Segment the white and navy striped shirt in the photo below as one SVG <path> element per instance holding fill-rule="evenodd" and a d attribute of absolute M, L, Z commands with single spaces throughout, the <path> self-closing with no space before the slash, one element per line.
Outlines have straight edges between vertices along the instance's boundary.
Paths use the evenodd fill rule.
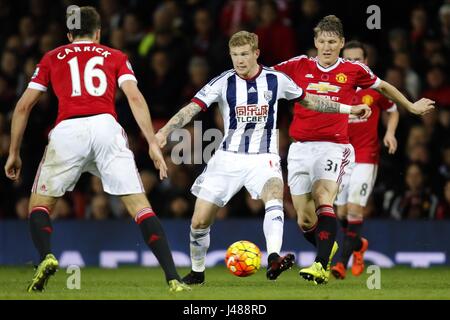
<path fill-rule="evenodd" d="M 213 79 L 196 94 L 192 101 L 198 104 L 205 110 L 214 102 L 218 103 L 224 122 L 224 137 L 220 149 L 240 153 L 273 153 L 278 154 L 278 134 L 276 128 L 278 99 L 292 100 L 304 97 L 304 92 L 288 76 L 281 72 L 265 67 L 260 66 L 260 70 L 256 76 L 250 79 L 244 79 L 238 76 L 234 70 L 227 71 Z"/>

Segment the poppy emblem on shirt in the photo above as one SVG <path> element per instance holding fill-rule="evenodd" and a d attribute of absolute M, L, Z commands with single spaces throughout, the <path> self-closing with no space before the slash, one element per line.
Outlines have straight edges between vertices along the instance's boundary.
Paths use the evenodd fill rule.
<path fill-rule="evenodd" d="M 336 75 L 336 81 L 340 83 L 346 83 L 347 81 L 347 77 L 344 73 L 340 73 Z"/>

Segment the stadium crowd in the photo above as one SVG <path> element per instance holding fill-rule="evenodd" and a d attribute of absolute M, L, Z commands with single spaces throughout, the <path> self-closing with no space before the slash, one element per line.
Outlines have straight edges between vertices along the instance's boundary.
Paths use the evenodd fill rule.
<path fill-rule="evenodd" d="M 26 87 L 43 53 L 67 42 L 65 20 L 66 7 L 72 4 L 97 6 L 102 18 L 102 43 L 124 51 L 128 55 L 142 90 L 149 104 L 155 128 L 159 128 L 205 84 L 213 77 L 231 67 L 227 42 L 230 34 L 242 29 L 255 32 L 259 37 L 262 64 L 270 66 L 300 54 L 314 55 L 313 28 L 324 15 L 334 14 L 342 19 L 347 40 L 357 39 L 367 44 L 369 55 L 369 65 L 376 74 L 395 86 L 412 101 L 425 97 L 436 100 L 436 111 L 422 117 L 412 116 L 400 108 L 400 121 L 396 136 L 400 145 L 395 155 L 390 155 L 382 148 L 378 179 L 365 214 L 370 218 L 415 219 L 450 219 L 450 17 L 450 1 L 407 1 L 381 5 L 382 23 L 380 31 L 366 28 L 366 4 L 347 1 L 309 0 L 224 0 L 148 1 L 130 0 L 68 1 L 34 0 L 24 1 L 0 0 L 0 163 L 4 166 L 8 153 L 11 116 L 17 99 Z M 169 178 L 160 182 L 147 153 L 147 147 L 124 97 L 119 91 L 116 102 L 119 121 L 128 134 L 130 147 L 134 153 L 146 193 L 159 216 L 166 218 L 189 218 L 193 211 L 194 198 L 189 191 L 194 180 L 203 170 L 204 164 L 173 164 L 171 155 L 173 143 L 164 149 L 169 170 Z M 0 174 L 0 218 L 26 219 L 28 211 L 28 198 L 37 168 L 57 114 L 57 101 L 50 89 L 33 109 L 23 143 L 22 158 L 24 164 L 21 181 L 13 182 Z M 56 219 L 104 219 L 125 217 L 125 211 L 118 199 L 103 192 L 100 179 L 86 174 L 82 177 L 75 190 L 59 200 L 52 216 Z M 220 210 L 218 218 L 237 217 L 261 217 L 265 214 L 262 201 L 253 201 L 244 189 L 228 206 Z M 279 107 L 280 151 L 286 174 L 286 158 L 290 141 L 287 130 L 292 114 L 292 106 L 286 102 Z M 218 112 L 210 111 L 199 116 L 203 129 L 224 126 Z M 286 214 L 295 219 L 295 213 L 286 187 L 285 198 Z M 380 137 L 384 133 L 385 118 L 380 127 Z M 192 149 L 191 157 L 202 149 Z M 404 15 L 398 18 L 399 9 Z M 193 134 L 194 126 L 188 128 Z"/>

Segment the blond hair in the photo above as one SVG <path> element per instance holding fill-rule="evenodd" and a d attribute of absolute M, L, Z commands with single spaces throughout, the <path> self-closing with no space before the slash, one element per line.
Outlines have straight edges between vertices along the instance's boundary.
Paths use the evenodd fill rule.
<path fill-rule="evenodd" d="M 251 48 L 254 51 L 258 49 L 258 37 L 255 33 L 251 33 L 246 31 L 240 31 L 234 34 L 231 37 L 228 44 L 230 48 L 233 47 L 243 46 L 248 44 Z"/>
<path fill-rule="evenodd" d="M 314 28 L 314 32 L 316 39 L 321 32 L 332 33 L 336 34 L 339 38 L 344 38 L 343 26 L 341 20 L 337 17 L 334 15 L 328 15 L 321 19 L 317 26 Z"/>

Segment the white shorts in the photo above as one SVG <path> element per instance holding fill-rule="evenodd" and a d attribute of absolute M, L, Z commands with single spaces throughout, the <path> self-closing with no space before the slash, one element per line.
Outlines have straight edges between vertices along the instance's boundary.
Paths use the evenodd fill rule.
<path fill-rule="evenodd" d="M 356 204 L 364 207 L 366 206 L 370 195 L 373 189 L 376 179 L 378 166 L 374 164 L 362 163 L 353 163 L 350 169 L 343 178 L 338 195 L 336 199 L 335 204 L 339 206 L 349 203 Z"/>
<path fill-rule="evenodd" d="M 191 188 L 191 192 L 197 197 L 215 204 L 220 207 L 224 207 L 232 197 L 245 186 L 253 199 L 259 199 L 263 188 L 266 182 L 272 178 L 278 178 L 282 180 L 282 176 L 280 164 L 280 157 L 276 154 L 243 154 L 220 150 L 217 150 L 213 157 L 209 161 L 204 171 L 196 180 Z"/>
<path fill-rule="evenodd" d="M 129 149 L 126 135 L 119 123 L 108 113 L 94 116 L 65 120 L 59 123 L 49 134 L 49 141 L 38 169 L 33 186 L 32 192 L 47 196 L 58 197 L 63 195 L 67 191 L 72 191 L 83 172 L 89 172 L 101 178 L 103 186 L 105 192 L 115 195 L 123 195 L 140 193 L 144 192 L 139 174 L 137 170 L 132 151 Z"/>
<path fill-rule="evenodd" d="M 310 193 L 314 182 L 318 180 L 331 180 L 340 184 L 343 176 L 349 164 L 354 162 L 354 150 L 352 144 L 341 144 L 329 142 L 295 142 L 290 145 L 288 156 L 288 184 L 292 195 L 300 195 Z"/>

